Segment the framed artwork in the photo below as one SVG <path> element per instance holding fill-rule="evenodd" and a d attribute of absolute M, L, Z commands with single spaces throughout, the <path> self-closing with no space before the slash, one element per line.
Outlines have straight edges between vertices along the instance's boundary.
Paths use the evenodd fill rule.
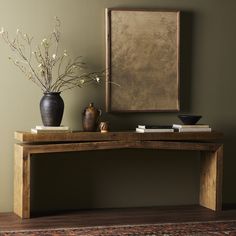
<path fill-rule="evenodd" d="M 106 65 L 107 69 L 106 98 L 106 108 L 107 112 L 150 112 L 179 111 L 179 57 L 180 11 L 167 11 L 148 9 L 150 10 L 136 9 L 106 9 Z"/>

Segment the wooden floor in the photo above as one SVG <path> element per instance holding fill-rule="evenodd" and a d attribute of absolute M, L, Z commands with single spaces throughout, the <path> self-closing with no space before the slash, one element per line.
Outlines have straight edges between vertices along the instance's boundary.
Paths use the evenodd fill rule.
<path fill-rule="evenodd" d="M 176 207 L 164 207 L 142 208 L 114 209 L 86 210 L 56 214 L 52 215 L 36 217 L 26 220 L 22 220 L 13 213 L 0 213 L 0 231 L 11 230 L 34 229 L 57 228 L 71 227 L 90 226 L 118 225 L 137 224 L 163 223 L 184 222 L 191 222 L 195 221 L 199 222 L 218 220 L 236 220 L 236 210 L 228 209 L 218 213 L 199 206 L 182 206 Z"/>

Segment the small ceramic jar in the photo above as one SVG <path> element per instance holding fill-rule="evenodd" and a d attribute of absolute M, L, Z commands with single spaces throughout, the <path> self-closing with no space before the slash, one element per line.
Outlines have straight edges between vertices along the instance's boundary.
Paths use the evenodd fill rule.
<path fill-rule="evenodd" d="M 99 118 L 101 116 L 102 112 L 101 110 L 94 107 L 93 103 L 90 103 L 88 107 L 86 108 L 85 109 L 82 114 L 82 120 L 83 130 L 87 132 L 92 132 L 97 131 Z"/>

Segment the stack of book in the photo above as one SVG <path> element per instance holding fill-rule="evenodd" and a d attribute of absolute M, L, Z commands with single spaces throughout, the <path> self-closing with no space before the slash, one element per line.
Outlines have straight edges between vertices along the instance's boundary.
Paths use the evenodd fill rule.
<path fill-rule="evenodd" d="M 66 133 L 71 132 L 70 128 L 66 126 L 60 126 L 56 127 L 50 126 L 36 126 L 36 127 L 31 129 L 31 133 L 35 134 L 44 133 Z"/>
<path fill-rule="evenodd" d="M 202 124 L 190 125 L 174 124 L 173 123 L 173 127 L 175 131 L 180 132 L 211 132 L 211 127 L 210 129 L 209 125 Z"/>
<path fill-rule="evenodd" d="M 138 125 L 137 129 L 136 127 L 136 132 L 141 133 L 155 133 L 156 131 L 156 133 L 160 132 L 158 133 L 167 132 L 174 132 L 174 128 L 172 126 L 166 125 Z"/>

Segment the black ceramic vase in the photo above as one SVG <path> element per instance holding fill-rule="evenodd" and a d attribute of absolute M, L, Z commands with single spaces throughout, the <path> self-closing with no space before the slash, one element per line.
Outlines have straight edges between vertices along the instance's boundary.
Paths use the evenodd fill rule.
<path fill-rule="evenodd" d="M 60 92 L 46 92 L 42 98 L 40 102 L 40 109 L 42 121 L 44 126 L 60 126 L 62 120 L 64 109 L 64 102 L 60 95 Z"/>

